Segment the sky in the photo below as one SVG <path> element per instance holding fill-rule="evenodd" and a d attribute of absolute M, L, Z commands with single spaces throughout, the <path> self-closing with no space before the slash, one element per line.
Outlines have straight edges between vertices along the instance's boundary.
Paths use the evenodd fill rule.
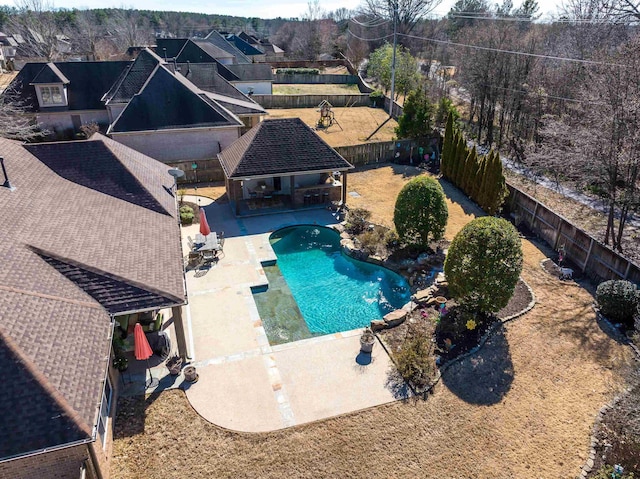
<path fill-rule="evenodd" d="M 301 17 L 307 9 L 307 0 L 216 0 L 212 2 L 204 2 L 196 0 L 183 0 L 179 2 L 172 0 L 52 0 L 56 8 L 127 8 L 172 11 L 181 11 L 249 17 L 270 18 L 280 17 L 284 18 Z M 342 8 L 355 9 L 362 2 L 359 0 L 320 0 L 321 7 L 328 12 Z M 456 0 L 444 0 L 433 13 L 439 16 L 445 16 Z M 538 0 L 542 14 L 556 10 L 557 2 L 553 0 Z M 12 1 L 0 0 L 0 4 L 13 5 Z M 514 0 L 514 5 L 519 5 L 520 1 Z"/>

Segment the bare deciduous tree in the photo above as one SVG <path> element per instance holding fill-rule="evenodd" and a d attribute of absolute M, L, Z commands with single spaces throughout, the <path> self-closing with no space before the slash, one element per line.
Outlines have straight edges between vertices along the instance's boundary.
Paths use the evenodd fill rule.
<path fill-rule="evenodd" d="M 407 34 L 411 32 L 418 22 L 439 6 L 442 0 L 365 0 L 364 5 L 365 12 L 375 17 L 380 17 L 389 19 L 393 19 L 395 11 L 397 13 L 398 29 L 398 33 Z"/>
<path fill-rule="evenodd" d="M 50 61 L 57 59 L 62 55 L 60 47 L 62 31 L 57 24 L 53 10 L 55 5 L 47 0 L 16 0 L 18 14 L 11 17 L 8 24 L 12 32 L 20 34 L 25 42 L 20 46 L 28 56 L 40 57 Z"/>

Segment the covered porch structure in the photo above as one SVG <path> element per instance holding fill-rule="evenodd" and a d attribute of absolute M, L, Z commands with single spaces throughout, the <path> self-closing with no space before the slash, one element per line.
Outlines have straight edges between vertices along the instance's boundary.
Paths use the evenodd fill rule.
<path fill-rule="evenodd" d="M 225 175 L 226 191 L 235 216 L 251 216 L 307 208 L 321 208 L 346 203 L 347 172 L 354 167 L 349 163 L 298 118 L 265 120 L 239 139 L 218 155 Z"/>

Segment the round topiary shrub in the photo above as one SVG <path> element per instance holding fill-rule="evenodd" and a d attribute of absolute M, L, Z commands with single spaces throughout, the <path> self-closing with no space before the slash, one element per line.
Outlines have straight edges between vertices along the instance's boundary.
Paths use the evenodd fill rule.
<path fill-rule="evenodd" d="M 634 316 L 637 312 L 640 305 L 639 292 L 635 284 L 625 280 L 611 280 L 602 282 L 598 285 L 596 293 L 596 299 L 602 314 L 613 322 L 624 324 L 628 328 L 633 328 L 634 322 Z"/>
<path fill-rule="evenodd" d="M 450 292 L 463 306 L 471 310 L 484 313 L 496 312 L 506 306 L 512 296 L 522 269 L 523 257 L 521 241 L 515 228 L 506 220 L 493 217 L 481 217 L 470 222 L 456 235 L 451 244 L 444 265 L 444 269 Z"/>
<path fill-rule="evenodd" d="M 184 205 L 180 207 L 180 219 L 182 224 L 190 224 L 192 223 L 195 216 L 194 213 L 193 208 L 187 205 Z"/>
<path fill-rule="evenodd" d="M 430 240 L 438 240 L 443 237 L 448 217 L 448 210 L 445 199 L 445 195 L 441 185 L 431 177 L 424 175 L 410 180 L 401 190 L 396 201 L 393 220 L 399 237 L 402 241 L 423 246 L 428 246 Z"/>

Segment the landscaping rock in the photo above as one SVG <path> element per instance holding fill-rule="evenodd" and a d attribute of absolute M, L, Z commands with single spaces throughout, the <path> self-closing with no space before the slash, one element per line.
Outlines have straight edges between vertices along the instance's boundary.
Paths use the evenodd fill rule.
<path fill-rule="evenodd" d="M 432 298 L 433 296 L 433 291 L 430 287 L 426 289 L 417 291 L 415 295 L 413 297 L 414 301 L 421 304 L 426 302 Z"/>
<path fill-rule="evenodd" d="M 384 321 L 388 327 L 393 327 L 398 325 L 402 323 L 406 318 L 408 314 L 408 311 L 399 309 L 401 310 L 396 310 L 391 312 L 384 316 Z"/>
<path fill-rule="evenodd" d="M 370 329 L 375 332 L 375 331 L 379 331 L 387 328 L 387 323 L 383 320 L 372 320 L 370 324 Z"/>
<path fill-rule="evenodd" d="M 369 256 L 368 261 L 368 262 L 373 263 L 378 265 L 382 265 L 383 263 L 383 259 L 380 257 L 376 255 Z"/>

